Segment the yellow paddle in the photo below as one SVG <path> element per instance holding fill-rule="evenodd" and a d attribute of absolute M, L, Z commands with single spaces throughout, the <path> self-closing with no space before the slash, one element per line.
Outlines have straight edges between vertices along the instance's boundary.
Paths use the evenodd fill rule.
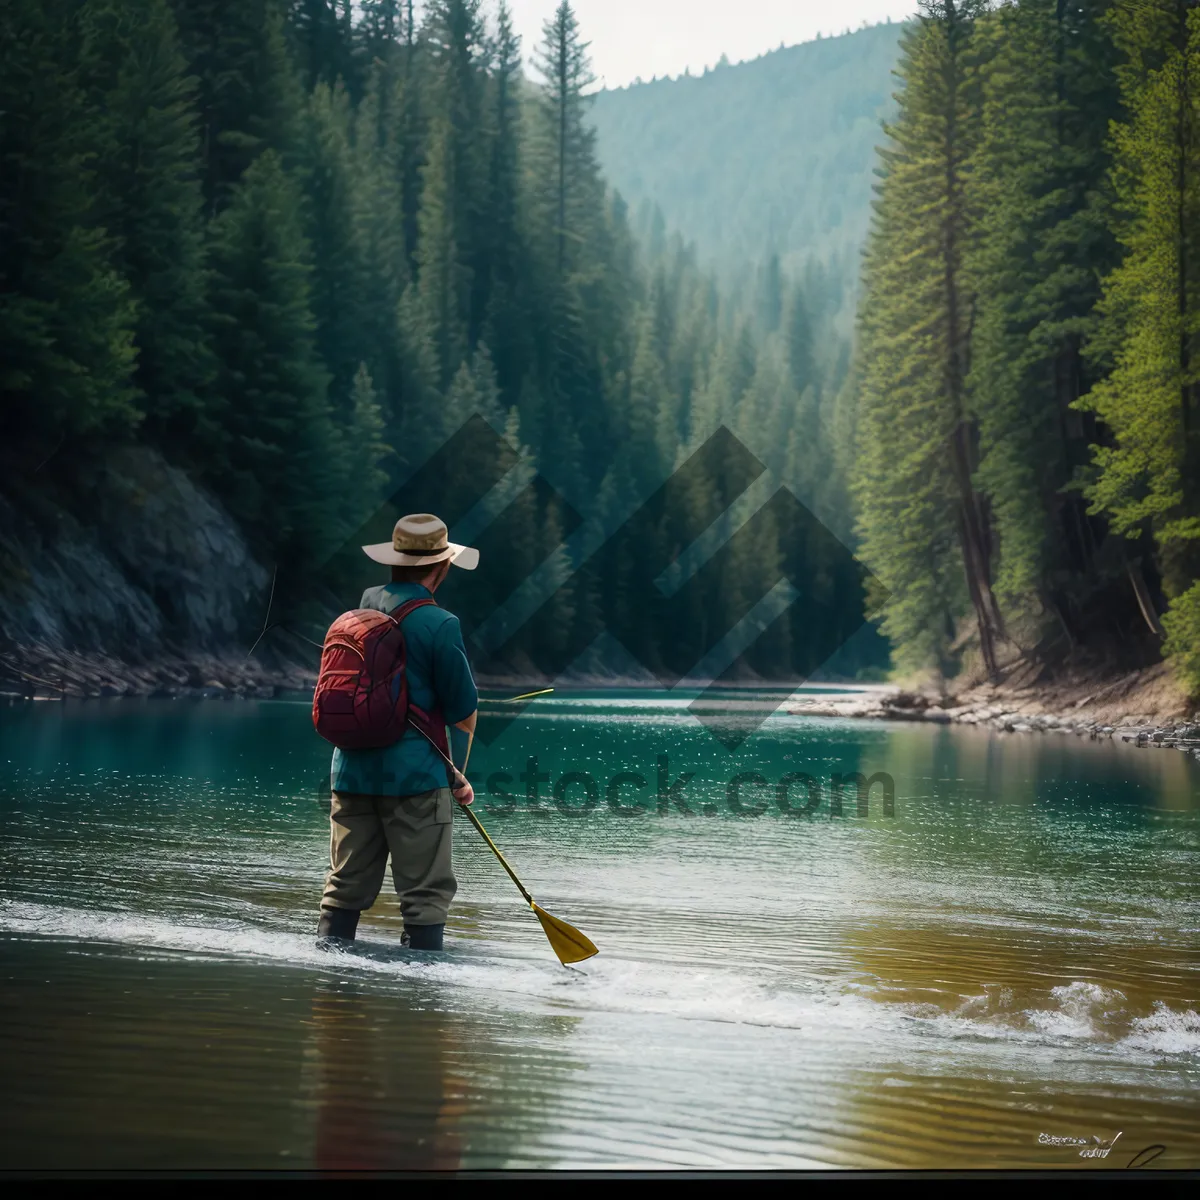
<path fill-rule="evenodd" d="M 557 918 L 537 905 L 530 894 L 469 806 L 459 805 L 484 839 L 537 917 L 556 955 L 564 966 L 585 960 L 599 953 L 598 949 L 586 935 L 568 923 Z M 409 724 L 423 736 L 457 777 L 466 781 L 452 761 L 425 730 L 409 716 Z"/>

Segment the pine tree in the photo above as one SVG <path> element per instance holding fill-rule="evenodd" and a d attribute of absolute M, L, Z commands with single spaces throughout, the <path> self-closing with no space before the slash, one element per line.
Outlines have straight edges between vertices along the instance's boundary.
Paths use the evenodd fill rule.
<path fill-rule="evenodd" d="M 635 351 L 630 369 L 628 415 L 622 431 L 635 494 L 648 495 L 671 471 L 678 441 L 675 399 L 669 391 L 653 303 L 644 310 L 639 325 Z"/>
<path fill-rule="evenodd" d="M 377 156 L 382 169 L 391 173 L 387 185 L 398 188 L 402 206 L 401 231 L 408 268 L 415 266 L 422 170 L 428 121 L 421 94 L 426 84 L 426 48 L 421 43 L 415 20 L 413 0 L 365 0 L 359 32 L 366 61 L 366 103 L 359 107 L 357 143 Z"/>
<path fill-rule="evenodd" d="M 81 80 L 86 89 L 96 132 L 95 212 L 114 240 L 113 263 L 127 282 L 136 307 L 137 381 L 150 435 L 174 452 L 186 452 L 189 438 L 196 428 L 216 369 L 209 343 L 204 235 L 194 106 L 195 87 L 179 47 L 175 21 L 166 0 L 89 0 L 82 9 Z"/>
<path fill-rule="evenodd" d="M 693 449 L 710 436 L 722 422 L 728 421 L 739 405 L 753 382 L 757 369 L 757 351 L 748 321 L 742 320 L 737 327 L 720 341 L 702 395 L 692 407 L 688 432 L 689 445 Z"/>
<path fill-rule="evenodd" d="M 415 21 L 413 0 L 404 0 L 400 78 L 404 101 L 401 109 L 398 132 L 399 160 L 404 208 L 404 229 L 410 264 L 415 263 L 416 245 L 422 168 L 424 160 L 424 141 L 427 135 L 428 117 L 422 104 L 422 87 L 425 65 L 424 47 L 419 44 Z"/>
<path fill-rule="evenodd" d="M 246 525 L 259 545 L 276 553 L 316 557 L 315 547 L 337 533 L 337 515 L 345 509 L 341 490 L 355 485 L 326 405 L 327 375 L 315 351 L 315 325 L 310 306 L 310 273 L 300 194 L 274 151 L 266 151 L 248 168 L 213 227 L 214 307 L 217 351 L 221 365 L 218 379 L 220 442 L 212 468 L 213 479 L 234 515 Z"/>
<path fill-rule="evenodd" d="M 970 207 L 970 172 L 978 141 L 981 102 L 975 28 L 982 6 L 974 0 L 924 2 L 917 22 L 904 35 L 897 73 L 903 84 L 896 121 L 886 128 L 887 144 L 881 150 L 882 176 L 865 267 L 865 293 L 860 311 L 861 392 L 859 397 L 856 484 L 864 558 L 893 596 L 883 625 L 904 664 L 950 668 L 949 651 L 966 596 L 973 612 L 984 668 L 994 675 L 1001 624 L 990 581 L 990 537 L 987 508 L 974 486 L 976 428 L 969 412 L 966 385 L 970 348 L 972 297 L 964 262 L 972 247 L 976 218 Z"/>
<path fill-rule="evenodd" d="M 95 148 L 102 133 L 78 77 L 79 18 L 74 6 L 54 0 L 14 0 L 0 8 L 0 346 L 0 424 L 8 439 L 33 440 L 38 460 L 77 434 L 128 429 L 137 422 L 133 340 L 134 310 L 127 284 L 113 265 L 113 243 L 95 213 Z"/>
<path fill-rule="evenodd" d="M 446 204 L 459 264 L 457 273 L 465 290 L 463 312 L 468 346 L 473 347 L 479 339 L 486 313 L 491 282 L 491 262 L 488 220 L 490 207 L 489 142 L 494 137 L 485 103 L 486 79 L 489 51 L 481 14 L 481 0 L 429 0 L 423 34 L 428 50 L 431 94 L 438 116 L 433 133 L 447 161 L 442 176 L 449 188 L 441 203 Z"/>
<path fill-rule="evenodd" d="M 681 438 L 692 423 L 692 408 L 695 396 L 702 390 L 707 377 L 714 345 L 714 323 L 715 309 L 712 280 L 701 276 L 689 257 L 687 283 L 681 290 L 669 354 L 668 369 L 672 387 L 679 397 L 679 431 Z"/>
<path fill-rule="evenodd" d="M 1096 449 L 1099 474 L 1088 495 L 1109 516 L 1116 531 L 1128 535 L 1148 523 L 1162 547 L 1166 586 L 1176 593 L 1197 574 L 1192 545 L 1200 535 L 1200 418 L 1197 414 L 1197 343 L 1200 336 L 1200 254 L 1195 241 L 1200 224 L 1200 126 L 1196 118 L 1200 95 L 1200 17 L 1189 3 L 1161 0 L 1156 4 L 1116 6 L 1114 25 L 1118 43 L 1129 61 L 1120 72 L 1123 100 L 1130 119 L 1115 132 L 1115 179 L 1124 261 L 1106 280 L 1100 350 L 1111 349 L 1115 370 L 1080 406 L 1094 408 L 1116 436 L 1116 446 Z"/>
<path fill-rule="evenodd" d="M 457 189 L 452 131 L 448 121 L 440 120 L 432 132 L 428 160 L 424 169 L 418 240 L 416 292 L 420 323 L 416 335 L 429 343 L 435 368 L 435 383 L 441 388 L 448 384 L 467 354 L 467 313 L 469 302 L 470 276 L 459 255 L 460 230 L 456 224 L 454 199 Z"/>
<path fill-rule="evenodd" d="M 215 213 L 225 204 L 231 188 L 264 149 L 274 149 L 290 168 L 300 161 L 302 138 L 300 118 L 304 101 L 299 76 L 289 53 L 282 0 L 175 0 L 185 53 L 198 82 L 204 191 L 208 212 Z"/>
<path fill-rule="evenodd" d="M 488 221 L 491 280 L 483 336 L 493 352 L 499 385 L 508 405 L 516 404 L 522 379 L 534 357 L 529 334 L 530 315 L 525 277 L 527 273 L 526 252 L 520 218 L 522 200 L 520 173 L 521 105 L 521 74 L 520 39 L 513 31 L 509 7 L 501 2 L 498 15 L 498 30 L 491 56 L 493 64 L 491 98 L 493 130 L 489 174 L 491 209 Z"/>
<path fill-rule="evenodd" d="M 506 417 L 499 403 L 499 392 L 493 362 L 486 346 L 482 343 L 470 360 L 461 363 L 448 389 L 442 411 L 444 420 L 442 435 L 447 439 L 460 429 L 472 416 L 480 415 L 497 429 L 504 428 Z"/>
<path fill-rule="evenodd" d="M 1098 352 L 1111 354 L 1112 370 L 1078 405 L 1098 414 L 1111 433 L 1111 440 L 1094 448 L 1095 473 L 1086 491 L 1094 510 L 1106 514 L 1115 533 L 1130 538 L 1153 534 L 1164 590 L 1172 605 L 1169 650 L 1189 672 L 1189 638 L 1199 626 L 1200 590 L 1193 586 L 1200 573 L 1200 403 L 1198 399 L 1200 340 L 1200 126 L 1196 109 L 1200 91 L 1200 12 L 1183 0 L 1154 0 L 1145 4 L 1117 3 L 1113 13 L 1114 36 L 1126 59 L 1118 73 L 1127 120 L 1116 128 L 1114 176 L 1123 259 L 1105 281 Z M 1140 595 L 1144 614 L 1150 601 Z"/>
<path fill-rule="evenodd" d="M 783 315 L 783 326 L 786 360 L 792 386 L 799 395 L 817 381 L 817 371 L 814 361 L 814 354 L 812 322 L 803 287 L 795 283 L 790 291 Z"/>
<path fill-rule="evenodd" d="M 756 306 L 756 315 L 758 326 L 764 336 L 775 333 L 782 323 L 784 312 L 784 285 L 779 253 L 772 252 L 758 271 Z"/>
<path fill-rule="evenodd" d="M 298 68 L 304 91 L 308 94 L 320 83 L 332 87 L 339 83 L 353 96 L 361 94 L 351 0 L 287 0 L 287 28 L 292 48 L 292 57 Z"/>
<path fill-rule="evenodd" d="M 348 500 L 344 525 L 347 530 L 357 528 L 378 509 L 383 499 L 389 478 L 385 463 L 391 452 L 385 440 L 386 425 L 367 365 L 363 362 L 357 369 L 353 380 L 348 417 L 341 427 L 345 463 L 353 479 L 353 486 L 342 488 Z"/>
<path fill-rule="evenodd" d="M 1107 228 L 1108 129 L 1117 112 L 1111 45 L 1101 20 L 1108 0 L 1065 5 L 1053 0 L 1029 0 L 992 14 L 982 31 L 988 49 L 983 130 L 974 179 L 980 216 L 979 240 L 971 262 L 977 296 L 970 380 L 972 407 L 980 428 L 979 486 L 989 499 L 996 537 L 996 591 L 1013 614 L 1052 611 L 1074 641 L 1080 623 L 1072 615 L 1093 568 L 1098 532 L 1069 484 L 1095 434 L 1070 406 L 1096 377 L 1083 352 L 1095 326 L 1099 271 L 1115 261 L 1115 243 Z"/>
<path fill-rule="evenodd" d="M 372 340 L 372 291 L 365 239 L 369 220 L 359 211 L 366 194 L 358 174 L 350 138 L 351 113 L 348 95 L 344 87 L 319 84 L 310 97 L 305 122 L 308 139 L 305 173 L 310 213 L 309 228 L 313 267 L 311 289 L 312 307 L 316 323 L 316 345 L 322 361 L 331 376 L 329 394 L 335 407 L 347 408 L 356 385 L 356 376 L 364 363 L 370 363 L 371 372 L 381 370 L 376 344 Z M 388 216 L 394 221 L 400 215 L 394 210 Z"/>
<path fill-rule="evenodd" d="M 558 280 L 582 269 L 581 259 L 600 226 L 602 191 L 595 155 L 595 133 L 586 121 L 587 91 L 595 82 L 587 52 L 589 44 L 582 41 L 577 20 L 568 0 L 562 0 L 552 17 L 544 23 L 543 42 L 534 62 L 546 81 L 540 107 L 537 195 L 537 219 L 549 222 L 545 227 L 551 242 L 549 257 Z"/>
<path fill-rule="evenodd" d="M 372 375 L 388 428 L 388 439 L 396 444 L 399 434 L 405 373 L 399 319 L 401 298 L 411 279 L 407 226 L 406 170 L 401 136 L 402 123 L 392 118 L 395 113 L 408 111 L 412 97 L 401 89 L 400 74 L 377 60 L 369 71 L 365 95 L 354 115 L 354 140 L 356 237 L 363 255 L 366 274 L 359 306 L 364 317 L 362 337 L 370 348 Z"/>
<path fill-rule="evenodd" d="M 564 1 L 544 27 L 544 41 L 536 61 L 546 83 L 534 106 L 528 167 L 526 229 L 534 307 L 533 323 L 540 360 L 537 368 L 544 405 L 540 422 L 530 422 L 534 414 L 522 410 L 526 429 L 538 428 L 537 451 L 568 469 L 586 470 L 582 446 L 588 445 L 591 464 L 604 463 L 615 449 L 609 424 L 600 349 L 610 313 L 602 288 L 608 257 L 603 187 L 596 165 L 593 130 L 585 123 L 586 89 L 592 82 L 587 52 L 571 7 Z M 601 476 L 592 464 L 590 476 L 597 485 Z"/>
<path fill-rule="evenodd" d="M 404 40 L 406 11 L 405 0 L 362 0 L 360 6 L 362 14 L 358 29 L 359 36 L 363 43 L 367 56 L 372 59 L 385 60 Z M 411 3 L 407 11 L 411 14 Z"/>

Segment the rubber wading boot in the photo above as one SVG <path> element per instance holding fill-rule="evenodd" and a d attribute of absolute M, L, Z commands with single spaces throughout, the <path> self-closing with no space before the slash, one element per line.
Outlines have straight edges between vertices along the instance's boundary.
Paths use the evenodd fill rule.
<path fill-rule="evenodd" d="M 412 949 L 440 951 L 444 949 L 443 942 L 444 924 L 405 926 L 402 938 L 402 944 Z"/>
<path fill-rule="evenodd" d="M 340 941 L 354 941 L 360 915 L 359 911 L 346 909 L 321 907 L 317 934 L 318 944 Z"/>

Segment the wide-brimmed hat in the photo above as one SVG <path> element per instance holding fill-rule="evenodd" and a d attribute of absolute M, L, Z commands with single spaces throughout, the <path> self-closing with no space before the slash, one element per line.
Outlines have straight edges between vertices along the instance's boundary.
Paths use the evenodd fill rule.
<path fill-rule="evenodd" d="M 479 551 L 475 548 L 449 542 L 447 525 L 433 514 L 412 514 L 400 518 L 394 525 L 392 542 L 365 546 L 361 548 L 373 560 L 385 565 L 432 566 L 447 560 L 461 568 L 472 570 L 478 565 Z"/>

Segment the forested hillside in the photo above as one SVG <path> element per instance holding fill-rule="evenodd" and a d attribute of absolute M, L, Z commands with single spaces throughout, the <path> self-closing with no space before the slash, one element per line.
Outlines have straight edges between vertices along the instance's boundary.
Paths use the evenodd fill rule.
<path fill-rule="evenodd" d="M 559 583 L 501 669 L 586 647 L 595 628 L 626 629 L 643 664 L 671 673 L 706 629 L 728 629 L 781 573 L 802 585 L 786 619 L 768 623 L 746 665 L 772 678 L 805 676 L 862 618 L 861 581 L 829 540 L 802 538 L 770 505 L 682 588 L 673 619 L 652 623 L 645 562 L 670 563 L 686 550 L 713 496 L 697 487 L 688 513 L 651 509 L 622 562 L 584 571 L 589 548 L 637 509 L 723 422 L 862 556 L 890 596 L 882 624 L 900 669 L 999 677 L 1074 661 L 1137 666 L 1168 656 L 1192 691 L 1200 691 L 1200 94 L 1200 11 L 1182 0 L 927 0 L 917 22 L 784 51 L 753 64 L 601 98 L 599 108 L 661 93 L 663 107 L 751 147 L 770 120 L 830 130 L 828 178 L 855 178 L 869 141 L 882 137 L 854 349 L 833 334 L 837 270 L 849 269 L 852 219 L 822 243 L 836 216 L 817 189 L 782 173 L 767 193 L 772 220 L 738 215 L 749 159 L 690 151 L 699 171 L 684 191 L 713 194 L 717 225 L 762 233 L 732 275 L 683 242 L 675 216 L 638 222 L 605 177 L 589 112 L 586 34 L 563 2 L 535 48 L 519 46 L 504 8 L 470 0 L 288 0 L 12 0 L 0 10 L 0 606 L 7 645 L 38 639 L 126 654 L 131 622 L 177 643 L 187 622 L 242 647 L 258 630 L 273 574 L 278 617 L 309 638 L 357 593 L 361 541 L 387 536 L 389 496 L 474 413 L 526 457 L 525 480 L 489 533 L 487 567 L 448 598 L 479 622 L 540 570 Z M 440 479 L 464 505 L 484 468 L 470 455 Z M 846 674 L 880 665 L 883 645 L 865 640 L 837 664 Z M 765 107 L 725 84 L 780 70 Z M 869 133 L 893 86 L 899 106 L 884 131 Z M 894 37 L 900 37 L 897 77 L 887 83 Z M 773 220 L 797 240 L 776 245 Z"/>
<path fill-rule="evenodd" d="M 993 677 L 1014 657 L 1044 666 L 1081 654 L 1137 665 L 1165 652 L 1193 692 L 1200 691 L 1200 246 L 1200 10 L 1183 0 L 1027 0 L 995 7 L 977 0 L 929 0 L 902 39 L 900 108 L 881 153 L 882 176 L 866 262 L 858 342 L 853 475 L 863 553 L 892 594 L 884 626 L 900 666 L 954 672 L 966 655 Z"/>
<path fill-rule="evenodd" d="M 668 228 L 695 242 L 704 262 L 715 264 L 724 279 L 737 282 L 773 252 L 779 255 L 785 270 L 798 275 L 813 258 L 830 268 L 821 303 L 842 314 L 842 331 L 849 333 L 861 251 L 866 236 L 881 120 L 893 113 L 894 76 L 901 26 L 885 24 L 774 51 L 746 64 L 722 64 L 700 76 L 644 82 L 598 94 L 592 110 L 602 170 L 637 214 L 644 205 L 659 208 Z"/>
<path fill-rule="evenodd" d="M 744 302 L 731 303 L 676 237 L 638 247 L 621 197 L 605 185 L 586 113 L 590 77 L 583 33 L 563 2 L 537 47 L 520 47 L 504 7 L 462 0 L 317 0 L 10 0 L 0 10 L 0 427 L 8 509 L 41 526 L 42 545 L 52 548 L 58 508 L 111 541 L 95 496 L 130 446 L 153 452 L 203 485 L 242 530 L 266 580 L 279 567 L 276 604 L 298 621 L 318 581 L 330 604 L 358 599 L 329 556 L 373 533 L 363 522 L 472 413 L 482 414 L 569 496 L 594 528 L 612 528 L 724 420 L 820 510 L 847 512 L 831 449 L 830 391 L 814 364 L 814 321 L 801 286 L 775 264 L 763 268 Z M 489 603 L 502 601 L 550 551 L 568 577 L 580 551 L 561 547 L 563 508 L 536 487 L 519 494 L 477 585 Z M 530 653 L 602 614 L 611 627 L 630 626 L 643 599 L 626 580 L 588 578 L 559 591 Z M 807 672 L 828 632 L 805 597 L 760 647 L 755 667 L 780 678 Z M 825 591 L 822 612 L 853 630 L 863 612 L 859 579 L 818 555 L 805 565 Z M 35 556 L 8 526 L 2 532 L 6 612 L 22 613 Z M 694 624 L 717 626 L 741 605 L 739 572 L 724 573 Z M 796 551 L 768 521 L 757 524 L 749 561 L 787 562 Z M 135 582 L 147 607 L 188 607 L 149 567 Z M 671 559 L 678 533 L 665 521 L 646 531 L 638 552 Z M 672 658 L 666 643 L 644 648 L 644 662 Z M 150 464 L 145 479 L 172 477 Z M 318 607 L 308 633 L 330 615 Z M 163 556 L 183 552 L 163 537 Z"/>

